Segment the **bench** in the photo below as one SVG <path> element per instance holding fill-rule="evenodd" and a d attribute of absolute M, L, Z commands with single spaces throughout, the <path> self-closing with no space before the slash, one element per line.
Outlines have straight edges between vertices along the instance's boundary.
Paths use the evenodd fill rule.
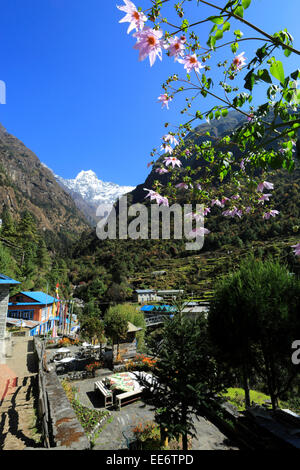
<path fill-rule="evenodd" d="M 121 406 L 135 401 L 139 399 L 141 396 L 143 390 L 141 389 L 137 389 L 137 390 L 126 392 L 123 393 L 116 396 L 116 403 L 118 407 L 119 411 L 121 408 Z"/>
<path fill-rule="evenodd" d="M 109 406 L 113 405 L 113 395 L 111 391 L 106 388 L 102 381 L 98 381 L 94 383 L 94 390 L 99 390 L 103 396 L 104 398 L 105 407 L 106 409 L 108 405 Z"/>

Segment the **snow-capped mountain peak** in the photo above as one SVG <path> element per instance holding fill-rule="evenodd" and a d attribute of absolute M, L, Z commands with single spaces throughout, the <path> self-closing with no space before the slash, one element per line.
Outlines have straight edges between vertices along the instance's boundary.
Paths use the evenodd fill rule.
<path fill-rule="evenodd" d="M 122 195 L 132 191 L 135 188 L 131 186 L 123 186 L 110 182 L 105 182 L 99 179 L 94 171 L 90 170 L 81 170 L 74 179 L 65 179 L 59 176 L 55 175 L 57 180 L 70 191 L 79 194 L 85 201 L 94 205 L 112 203 L 116 202 Z"/>

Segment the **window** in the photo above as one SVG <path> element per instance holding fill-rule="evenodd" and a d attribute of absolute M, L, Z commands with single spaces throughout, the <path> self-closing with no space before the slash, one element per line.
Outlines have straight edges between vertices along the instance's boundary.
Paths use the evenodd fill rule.
<path fill-rule="evenodd" d="M 34 311 L 32 310 L 9 310 L 8 313 L 8 317 L 11 318 L 29 320 L 33 320 L 33 315 Z"/>

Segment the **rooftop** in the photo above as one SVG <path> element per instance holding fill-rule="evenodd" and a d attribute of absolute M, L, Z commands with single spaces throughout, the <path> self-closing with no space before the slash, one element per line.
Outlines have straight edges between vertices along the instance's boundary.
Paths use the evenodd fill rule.
<path fill-rule="evenodd" d="M 57 302 L 58 300 L 48 294 L 46 294 L 43 292 L 37 292 L 23 291 L 18 294 L 15 295 L 19 295 L 21 294 L 26 296 L 32 299 L 34 301 L 32 302 L 10 302 L 9 305 L 34 305 L 32 304 L 46 305 L 53 304 L 53 302 Z"/>
<path fill-rule="evenodd" d="M 14 284 L 19 284 L 21 283 L 5 275 L 0 273 L 0 285 L 3 284 L 1 285 Z"/>

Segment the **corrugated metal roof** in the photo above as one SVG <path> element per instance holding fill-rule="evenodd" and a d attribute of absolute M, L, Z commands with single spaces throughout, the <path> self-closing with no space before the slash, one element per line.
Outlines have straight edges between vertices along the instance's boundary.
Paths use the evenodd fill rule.
<path fill-rule="evenodd" d="M 152 311 L 155 307 L 152 305 L 146 305 L 142 307 L 141 310 L 142 311 Z"/>
<path fill-rule="evenodd" d="M 51 304 L 55 301 L 56 303 L 57 301 L 58 300 L 48 294 L 46 294 L 42 292 L 26 292 L 22 291 L 21 294 L 28 296 L 36 302 L 43 305 L 50 304 Z"/>
<path fill-rule="evenodd" d="M 21 283 L 5 275 L 0 273 L 0 284 L 19 284 Z"/>
<path fill-rule="evenodd" d="M 31 320 L 15 319 L 7 317 L 7 323 L 10 324 L 12 324 L 16 326 L 23 326 L 29 328 L 33 328 L 39 325 L 40 323 L 41 322 Z"/>
<path fill-rule="evenodd" d="M 149 312 L 154 310 L 158 312 L 174 312 L 176 311 L 176 307 L 175 306 L 165 305 L 143 305 L 145 306 L 141 307 L 141 311 Z"/>
<path fill-rule="evenodd" d="M 137 289 L 136 292 L 139 293 L 143 294 L 146 293 L 154 293 L 155 291 L 151 289 Z"/>

